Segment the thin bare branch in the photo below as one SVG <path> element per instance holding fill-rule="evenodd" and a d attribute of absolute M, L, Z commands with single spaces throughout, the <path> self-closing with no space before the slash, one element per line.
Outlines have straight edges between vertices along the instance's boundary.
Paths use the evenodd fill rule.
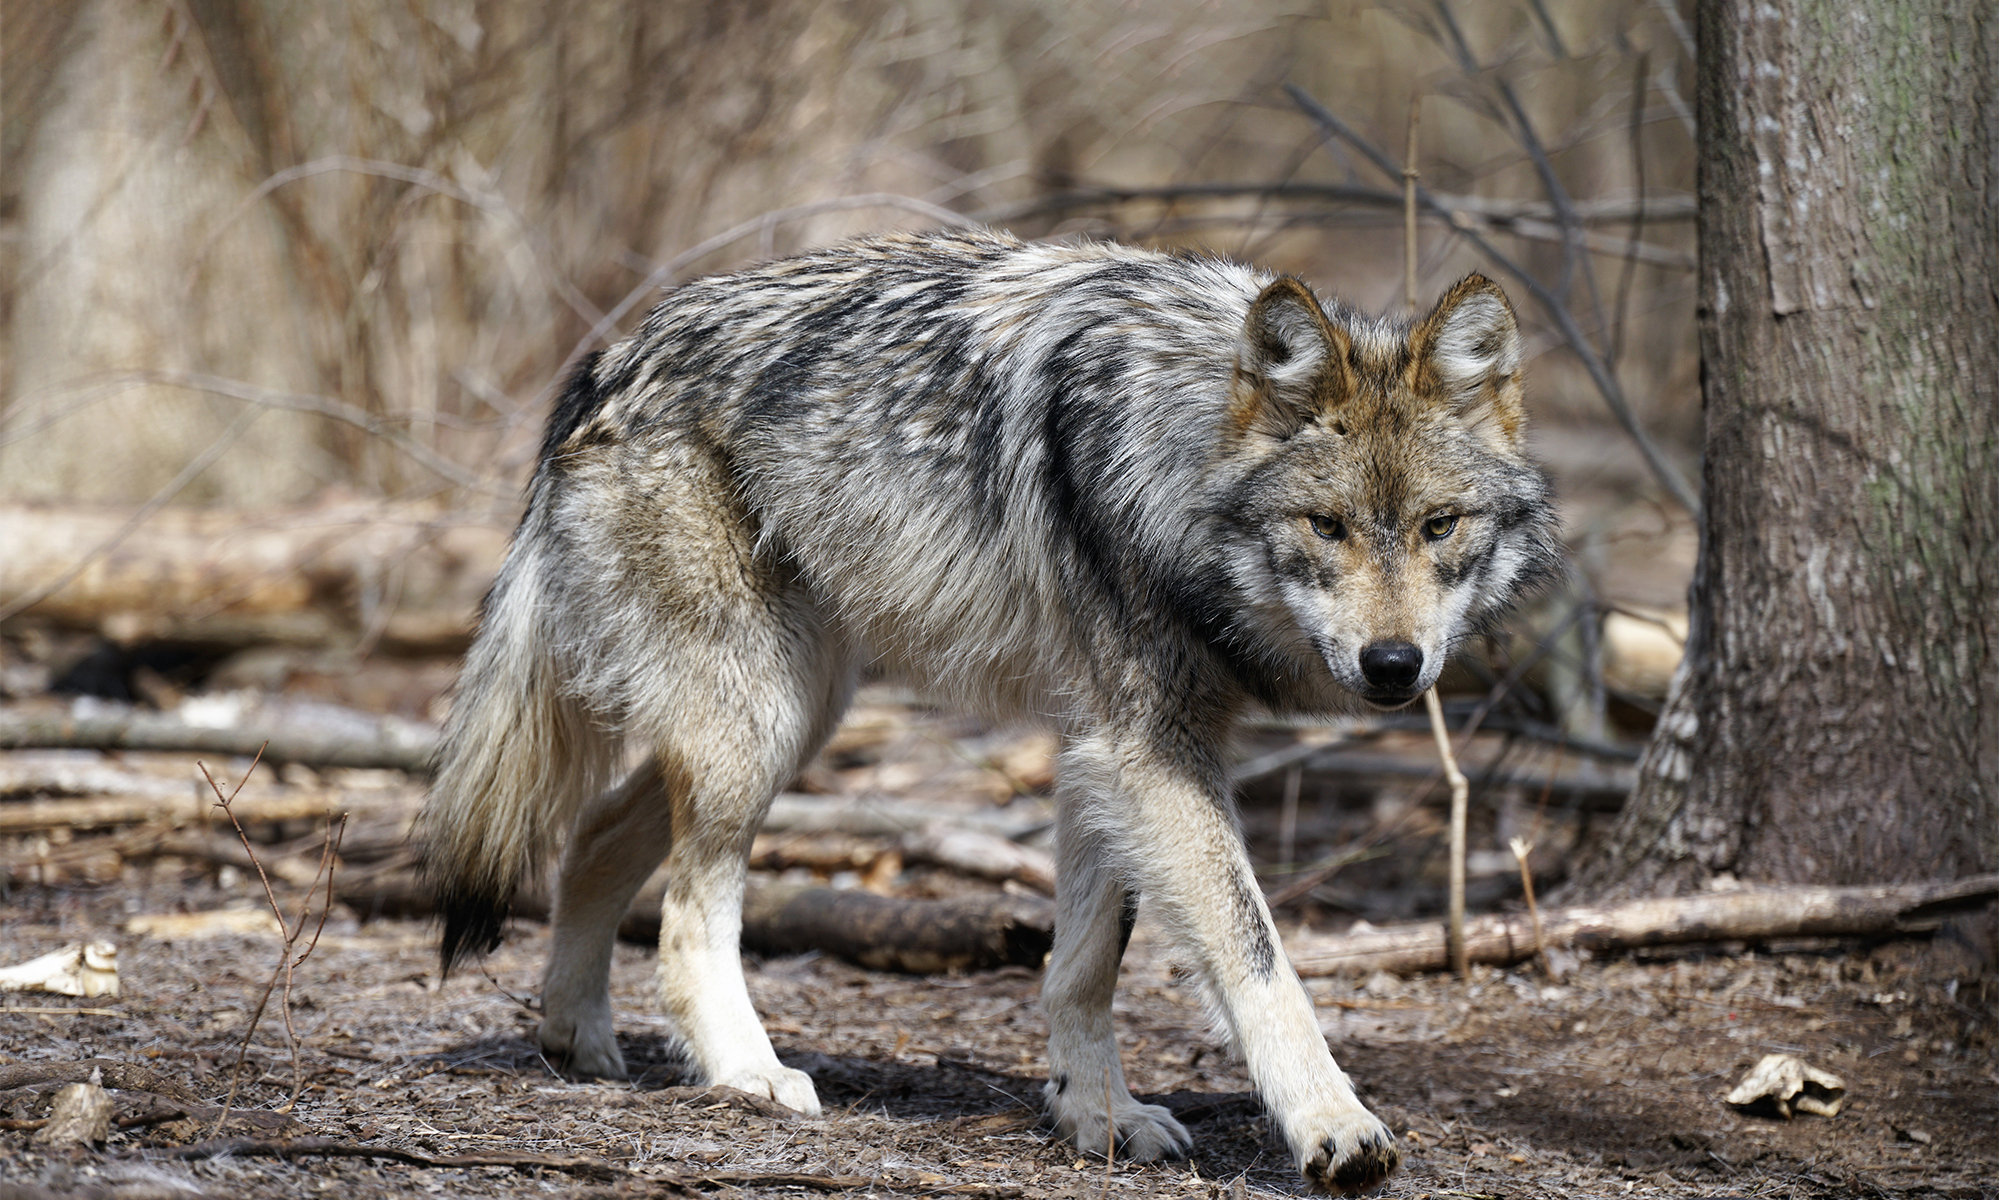
<path fill-rule="evenodd" d="M 1631 109 L 1628 131 L 1629 148 L 1634 172 L 1635 193 L 1640 203 L 1630 226 L 1613 309 L 1613 326 L 1606 354 L 1607 366 L 1614 370 L 1622 355 L 1628 305 L 1644 224 L 1645 157 L 1642 151 L 1643 113 L 1648 81 L 1649 56 L 1642 51 L 1635 66 Z"/>
<path fill-rule="evenodd" d="M 633 308 L 693 263 L 750 236 L 759 235 L 782 224 L 830 212 L 867 208 L 892 208 L 907 211 L 952 227 L 972 227 L 980 221 L 921 199 L 890 193 L 870 193 L 798 205 L 771 211 L 727 229 L 683 251 L 656 267 L 649 275 L 597 321 L 569 356 L 568 362 L 574 362 L 589 345 L 605 339 Z"/>
<path fill-rule="evenodd" d="M 260 413 L 258 409 L 247 409 L 236 418 L 211 445 L 182 468 L 179 473 L 137 509 L 113 534 L 80 558 L 73 566 L 42 587 L 0 608 L 0 622 L 33 606 L 54 595 L 76 579 L 93 563 L 117 547 L 157 511 L 168 503 L 228 450 Z"/>
<path fill-rule="evenodd" d="M 251 191 L 217 227 L 196 254 L 197 261 L 206 256 L 225 231 L 255 203 L 286 184 L 328 173 L 353 173 L 404 182 L 500 217 L 514 227 L 553 291 L 583 319 L 595 323 L 603 314 L 557 269 L 546 241 L 505 197 L 496 192 L 467 187 L 430 170 L 392 162 L 347 155 L 332 155 L 308 161 L 272 174 Z"/>
<path fill-rule="evenodd" d="M 1503 253 L 1465 219 L 1453 220 L 1449 209 L 1420 185 L 1417 189 L 1418 203 L 1451 221 L 1454 229 L 1523 287 L 1556 325 L 1557 330 L 1584 366 L 1616 420 L 1641 453 L 1650 470 L 1667 494 L 1693 515 L 1700 512 L 1699 498 L 1686 480 L 1640 424 L 1616 378 L 1583 333 L 1569 307 L 1521 265 Z M 1340 140 L 1361 153 L 1387 176 L 1399 176 L 1400 170 L 1379 149 L 1296 85 L 1286 84 L 1285 91 L 1308 117 L 1318 123 L 1329 138 Z"/>

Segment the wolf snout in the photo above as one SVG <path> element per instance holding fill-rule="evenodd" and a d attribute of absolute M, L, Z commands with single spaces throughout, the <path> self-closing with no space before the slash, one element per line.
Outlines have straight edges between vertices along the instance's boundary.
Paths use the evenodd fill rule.
<path fill-rule="evenodd" d="M 1363 677 L 1371 693 L 1370 698 L 1398 703 L 1405 701 L 1414 693 L 1423 665 L 1423 653 L 1416 645 L 1396 640 L 1383 640 L 1369 644 L 1360 652 L 1359 663 Z"/>

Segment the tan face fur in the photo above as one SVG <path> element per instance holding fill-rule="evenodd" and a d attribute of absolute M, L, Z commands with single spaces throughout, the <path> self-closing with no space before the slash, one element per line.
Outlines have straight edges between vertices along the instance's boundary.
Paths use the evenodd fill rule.
<path fill-rule="evenodd" d="M 1509 601 L 1546 551 L 1545 484 L 1524 457 L 1519 341 L 1512 311 L 1497 285 L 1475 274 L 1452 288 L 1427 317 L 1407 327 L 1355 318 L 1331 321 L 1305 286 L 1287 278 L 1269 286 L 1251 309 L 1231 421 L 1239 438 L 1259 444 L 1264 457 L 1246 496 L 1271 578 L 1299 632 L 1343 688 L 1380 707 L 1399 707 L 1433 684 L 1449 652 Z"/>

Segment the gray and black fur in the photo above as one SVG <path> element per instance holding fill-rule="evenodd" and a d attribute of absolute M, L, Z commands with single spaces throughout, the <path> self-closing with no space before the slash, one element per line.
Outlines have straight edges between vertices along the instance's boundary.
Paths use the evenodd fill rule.
<path fill-rule="evenodd" d="M 664 856 L 671 867 L 661 935 L 661 996 L 704 1077 L 815 1111 L 811 1081 L 778 1064 L 745 995 L 736 950 L 744 854 L 770 797 L 817 749 L 845 709 L 858 669 L 873 665 L 947 700 L 1052 724 L 1060 733 L 1058 929 L 1043 994 L 1051 1025 L 1051 1077 L 1093 1081 L 1047 1094 L 1058 1127 L 1087 1150 L 1104 1145 L 1109 1121 L 1131 1158 L 1184 1149 L 1180 1124 L 1127 1094 L 1109 1025 L 1111 991 L 1137 891 L 1190 960 L 1310 1180 L 1339 1191 L 1372 1185 L 1395 1167 L 1396 1141 L 1354 1098 L 1283 955 L 1237 834 L 1225 763 L 1233 723 L 1249 708 L 1307 713 L 1404 704 L 1431 684 L 1450 650 L 1495 619 L 1555 562 L 1551 498 L 1523 451 L 1518 334 L 1500 289 L 1470 276 L 1416 323 L 1372 319 L 1320 302 L 1303 284 L 1225 261 L 1108 245 L 1033 245 L 993 232 L 957 232 L 865 240 L 690 284 L 669 295 L 635 335 L 581 365 L 555 408 L 525 514 L 469 655 L 423 823 L 433 879 L 446 911 L 445 961 L 492 946 L 516 884 L 562 845 L 542 1042 L 581 1073 L 622 1076 L 605 985 L 612 933 L 628 899 Z"/>

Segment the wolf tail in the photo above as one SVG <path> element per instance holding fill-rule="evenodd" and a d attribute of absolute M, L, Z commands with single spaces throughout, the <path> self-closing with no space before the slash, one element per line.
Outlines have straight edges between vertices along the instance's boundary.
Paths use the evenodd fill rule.
<path fill-rule="evenodd" d="M 616 729 L 569 684 L 561 632 L 552 616 L 563 607 L 553 583 L 562 576 L 561 542 L 550 529 L 549 479 L 537 483 L 502 570 L 482 606 L 479 631 L 466 658 L 435 761 L 432 785 L 417 827 L 426 878 L 443 925 L 440 949 L 443 969 L 497 947 L 517 888 L 538 876 L 583 801 L 606 785 L 619 757 Z"/>
<path fill-rule="evenodd" d="M 479 633 L 467 657 L 438 754 L 430 793 L 418 825 L 425 873 L 443 923 L 441 958 L 445 972 L 461 959 L 496 948 L 517 887 L 540 873 L 559 831 L 567 828 L 580 803 L 601 786 L 616 757 L 615 739 L 565 686 L 553 631 L 542 628 L 550 603 L 544 574 L 552 565 L 536 513 L 531 510 L 482 609 Z"/>

